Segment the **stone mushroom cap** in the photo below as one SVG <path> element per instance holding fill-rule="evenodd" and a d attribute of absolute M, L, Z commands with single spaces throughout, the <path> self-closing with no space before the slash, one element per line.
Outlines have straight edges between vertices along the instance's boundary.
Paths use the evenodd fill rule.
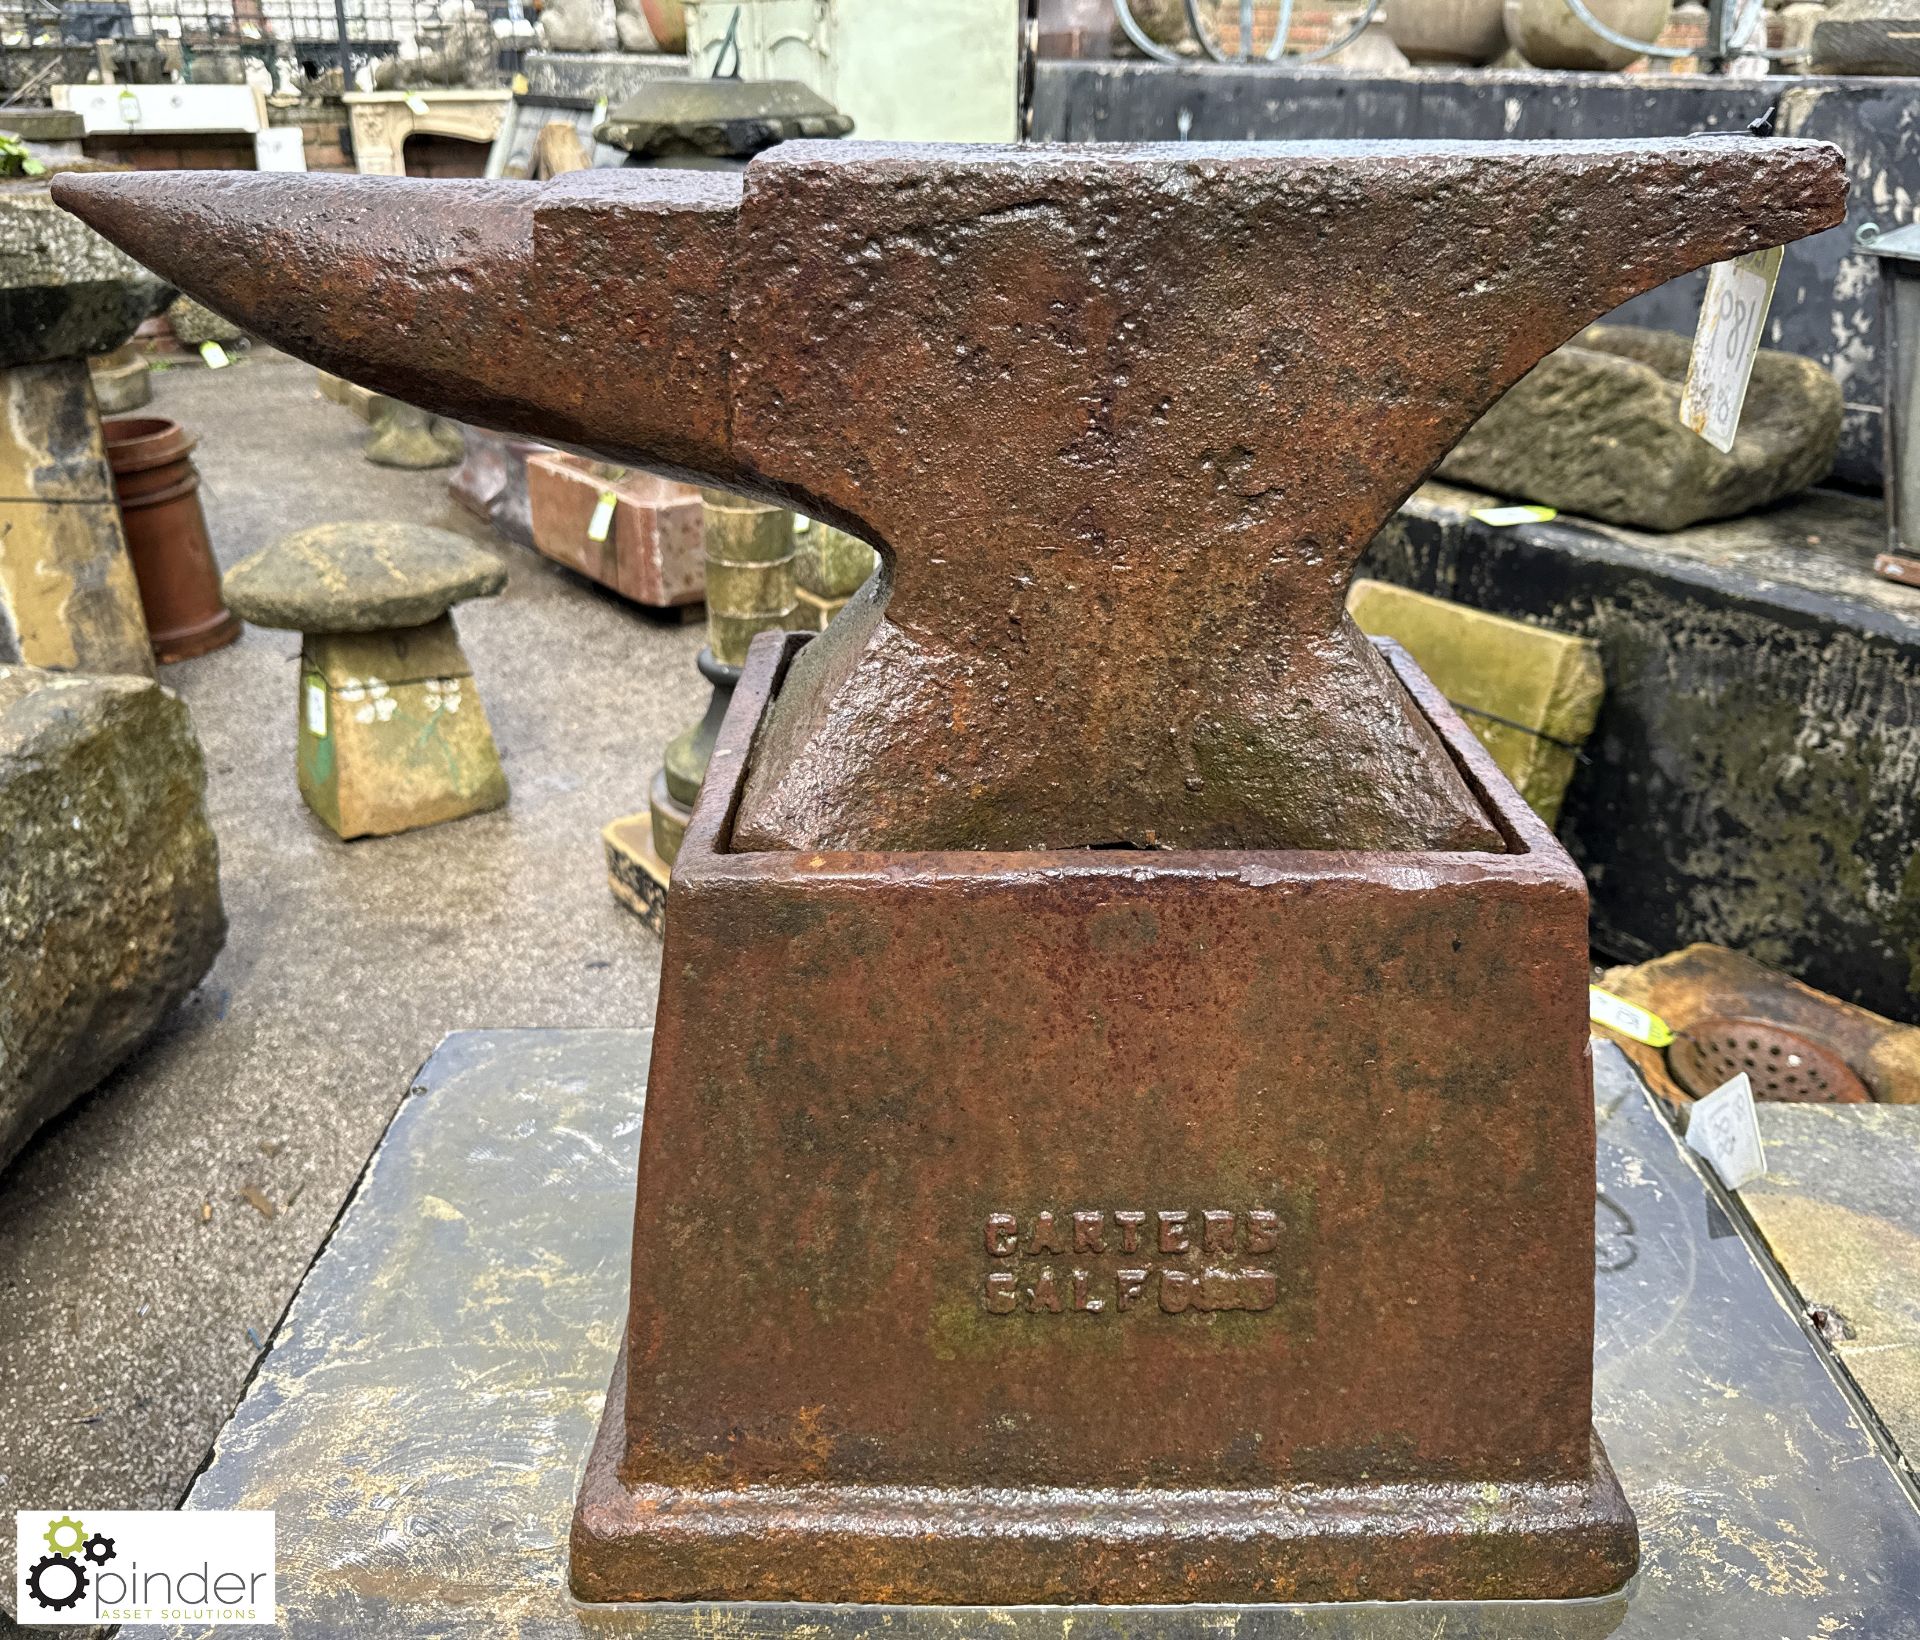
<path fill-rule="evenodd" d="M 236 564 L 223 578 L 226 603 L 252 624 L 310 632 L 363 632 L 406 628 L 430 623 L 462 600 L 499 593 L 508 579 L 505 566 L 479 546 L 451 531 L 406 523 L 361 521 L 321 524 L 294 533 Z"/>

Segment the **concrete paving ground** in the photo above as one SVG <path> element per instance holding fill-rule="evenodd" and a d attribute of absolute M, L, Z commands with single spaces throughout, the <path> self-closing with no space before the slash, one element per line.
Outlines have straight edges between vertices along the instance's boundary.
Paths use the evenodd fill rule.
<path fill-rule="evenodd" d="M 367 429 L 350 412 L 317 396 L 311 369 L 270 352 L 218 373 L 191 365 L 156 375 L 154 408 L 195 433 L 210 531 L 223 566 L 304 524 L 365 516 L 439 524 L 483 541 L 510 565 L 507 592 L 455 615 L 513 787 L 506 810 L 393 838 L 341 843 L 309 816 L 294 787 L 297 634 L 249 628 L 231 648 L 161 670 L 190 707 L 204 748 L 230 934 L 213 972 L 154 1042 L 31 1144 L 0 1180 L 0 1516 L 18 1507 L 158 1508 L 177 1504 L 415 1071 L 444 1033 L 465 1027 L 641 1025 L 650 1022 L 660 960 L 657 940 L 608 896 L 598 831 L 607 820 L 640 807 L 667 739 L 698 712 L 706 692 L 692 665 L 705 629 L 648 615 L 491 533 L 450 500 L 446 473 L 376 469 L 358 454 Z M 278 1208 L 270 1220 L 242 1198 L 250 1187 Z"/>

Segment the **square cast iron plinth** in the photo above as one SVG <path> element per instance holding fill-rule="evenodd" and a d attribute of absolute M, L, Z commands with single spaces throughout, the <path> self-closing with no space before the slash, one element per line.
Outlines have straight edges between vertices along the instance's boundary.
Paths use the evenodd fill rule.
<path fill-rule="evenodd" d="M 1591 1427 L 1595 1154 L 1586 1022 L 1586 893 L 1579 872 L 1405 655 L 1388 648 L 1398 675 L 1507 842 L 1507 853 L 1063 852 L 870 855 L 726 852 L 754 733 L 801 637 L 756 641 L 675 869 L 641 1155 L 629 1328 L 573 1523 L 572 1584 L 581 1599 L 1128 1603 L 1589 1596 L 1619 1588 L 1638 1561 L 1635 1522 Z"/>

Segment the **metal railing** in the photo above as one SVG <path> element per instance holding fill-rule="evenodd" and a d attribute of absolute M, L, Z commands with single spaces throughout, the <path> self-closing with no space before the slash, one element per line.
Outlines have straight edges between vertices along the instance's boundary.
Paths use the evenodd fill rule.
<path fill-rule="evenodd" d="M 1757 5 L 1743 6 L 1740 0 L 1708 0 L 1708 26 L 1705 46 L 1668 46 L 1636 39 L 1615 30 L 1595 15 L 1585 0 L 1562 0 L 1574 17 L 1599 39 L 1618 48 L 1661 61 L 1702 57 L 1713 73 L 1738 58 L 1759 58 L 1776 61 L 1806 58 L 1808 47 L 1769 48 L 1762 43 L 1746 44 L 1733 37 L 1743 20 L 1759 24 L 1764 42 L 1764 12 Z M 1379 11 L 1383 0 L 1371 0 L 1345 35 L 1312 51 L 1287 54 L 1286 45 L 1291 30 L 1294 0 L 1280 0 L 1272 35 L 1264 49 L 1255 50 L 1255 0 L 1239 0 L 1239 28 L 1235 51 L 1227 53 L 1196 0 L 1182 0 L 1189 31 L 1203 53 L 1214 63 L 1245 67 L 1257 64 L 1305 64 L 1327 59 L 1357 40 Z M 1115 16 L 1127 38 L 1142 54 L 1161 63 L 1176 64 L 1189 60 L 1174 49 L 1156 42 L 1139 23 L 1128 0 L 1112 0 Z"/>
<path fill-rule="evenodd" d="M 239 66 L 251 61 L 284 75 L 289 61 L 309 80 L 338 67 L 349 80 L 357 68 L 388 57 L 411 57 L 427 47 L 441 27 L 443 0 L 0 0 L 0 101 L 22 102 L 44 94 L 45 86 L 59 80 L 85 81 L 105 61 L 118 78 L 134 82 L 195 75 L 194 62 L 216 54 Z M 526 28 L 520 0 L 474 0 L 473 11 L 508 31 L 502 45 Z"/>

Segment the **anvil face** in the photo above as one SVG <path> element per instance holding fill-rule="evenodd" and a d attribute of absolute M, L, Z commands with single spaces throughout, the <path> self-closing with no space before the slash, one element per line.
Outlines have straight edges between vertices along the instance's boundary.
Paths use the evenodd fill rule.
<path fill-rule="evenodd" d="M 61 178 L 59 199 L 216 308 L 324 367 L 436 410 L 801 506 L 879 545 L 886 573 L 798 663 L 758 742 L 733 838 L 737 849 L 1143 846 L 1499 850 L 1498 834 L 1424 720 L 1342 612 L 1344 588 L 1370 536 L 1483 409 L 1547 352 L 1631 295 L 1700 265 L 1836 223 L 1845 189 L 1841 156 L 1825 144 L 1707 138 L 1649 143 L 1160 145 L 1013 149 L 791 142 L 757 158 L 744 174 L 586 171 L 547 185 L 269 177 Z"/>

